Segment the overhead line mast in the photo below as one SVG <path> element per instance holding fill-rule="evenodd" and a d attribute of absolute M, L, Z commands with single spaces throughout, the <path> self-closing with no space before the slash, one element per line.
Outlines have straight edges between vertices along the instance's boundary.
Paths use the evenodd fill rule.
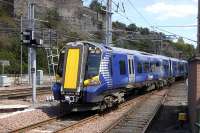
<path fill-rule="evenodd" d="M 112 0 L 107 0 L 106 15 L 106 45 L 109 46 L 112 44 Z"/>
<path fill-rule="evenodd" d="M 198 30 L 197 35 L 197 55 L 200 56 L 200 0 L 198 0 L 198 21 L 197 25 L 198 29 L 196 30 Z"/>

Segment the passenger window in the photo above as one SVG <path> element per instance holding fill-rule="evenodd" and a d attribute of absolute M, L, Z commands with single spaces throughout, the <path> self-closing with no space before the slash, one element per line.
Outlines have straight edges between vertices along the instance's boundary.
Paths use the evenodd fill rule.
<path fill-rule="evenodd" d="M 109 61 L 110 66 L 109 64 L 110 67 L 110 72 L 112 77 L 113 73 L 112 62 L 112 58 L 110 56 Z"/>
<path fill-rule="evenodd" d="M 156 67 L 160 67 L 160 63 L 158 62 L 156 62 Z"/>
<path fill-rule="evenodd" d="M 134 63 L 132 59 L 132 72 L 134 75 Z"/>
<path fill-rule="evenodd" d="M 146 62 L 144 64 L 144 72 L 149 72 L 149 64 L 150 63 Z"/>
<path fill-rule="evenodd" d="M 124 60 L 120 60 L 119 62 L 120 68 L 120 75 L 125 75 L 126 74 L 126 70 L 125 61 Z"/>
<path fill-rule="evenodd" d="M 137 69 L 138 73 L 142 73 L 142 64 L 140 63 L 138 63 Z"/>
<path fill-rule="evenodd" d="M 155 72 L 156 68 L 156 64 L 152 62 L 150 64 L 150 70 L 151 72 Z"/>
<path fill-rule="evenodd" d="M 131 74 L 132 73 L 131 68 L 131 60 L 130 59 L 128 60 L 129 66 L 129 74 Z"/>
<path fill-rule="evenodd" d="M 161 66 L 160 62 L 156 62 L 155 67 L 155 72 L 159 72 L 160 70 L 160 66 Z"/>

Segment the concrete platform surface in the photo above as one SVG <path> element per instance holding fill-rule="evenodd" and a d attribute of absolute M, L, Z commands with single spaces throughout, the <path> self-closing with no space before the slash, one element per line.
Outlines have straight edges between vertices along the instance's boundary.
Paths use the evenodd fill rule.
<path fill-rule="evenodd" d="M 189 133 L 191 132 L 190 130 L 189 123 L 190 122 L 186 121 L 182 124 L 178 119 L 178 114 L 181 113 L 187 113 L 187 107 L 188 103 L 187 99 L 188 95 L 188 91 L 187 87 L 184 82 L 178 82 L 170 89 L 167 97 L 161 109 L 159 114 L 157 114 L 157 116 L 153 121 L 147 132 L 148 133 Z"/>

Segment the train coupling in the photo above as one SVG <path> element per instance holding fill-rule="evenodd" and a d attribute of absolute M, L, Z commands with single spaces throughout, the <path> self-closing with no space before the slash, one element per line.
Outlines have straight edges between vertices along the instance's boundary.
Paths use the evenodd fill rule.
<path fill-rule="evenodd" d="M 67 95 L 63 96 L 65 97 L 64 101 L 70 104 L 75 103 L 77 103 L 79 99 L 80 98 L 76 96 L 72 96 Z"/>

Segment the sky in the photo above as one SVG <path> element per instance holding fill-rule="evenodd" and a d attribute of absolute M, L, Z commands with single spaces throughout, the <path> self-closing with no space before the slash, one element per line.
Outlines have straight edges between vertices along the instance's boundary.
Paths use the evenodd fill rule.
<path fill-rule="evenodd" d="M 197 25 L 197 14 L 198 0 L 113 0 L 113 5 L 112 4 L 113 12 L 113 18 L 112 16 L 113 21 L 119 21 L 127 24 L 134 23 L 138 26 L 143 27 L 149 27 L 149 28 L 153 26 L 157 27 L 160 26 L 178 26 Z M 168 31 L 176 34 L 196 41 L 197 35 L 197 28 L 196 26 L 194 27 L 188 27 L 159 27 L 161 28 Z M 85 6 L 88 6 L 89 4 L 92 0 L 83 0 Z M 183 39 L 187 42 L 196 46 L 196 43 L 192 41 L 185 39 Z M 116 6 L 114 3 L 119 3 L 119 8 L 118 13 L 114 12 L 116 11 Z M 98 1 L 104 3 L 107 1 L 105 0 L 100 0 Z M 123 6 L 124 4 L 125 14 L 123 11 Z M 169 35 L 171 34 L 167 33 L 165 34 Z"/>

